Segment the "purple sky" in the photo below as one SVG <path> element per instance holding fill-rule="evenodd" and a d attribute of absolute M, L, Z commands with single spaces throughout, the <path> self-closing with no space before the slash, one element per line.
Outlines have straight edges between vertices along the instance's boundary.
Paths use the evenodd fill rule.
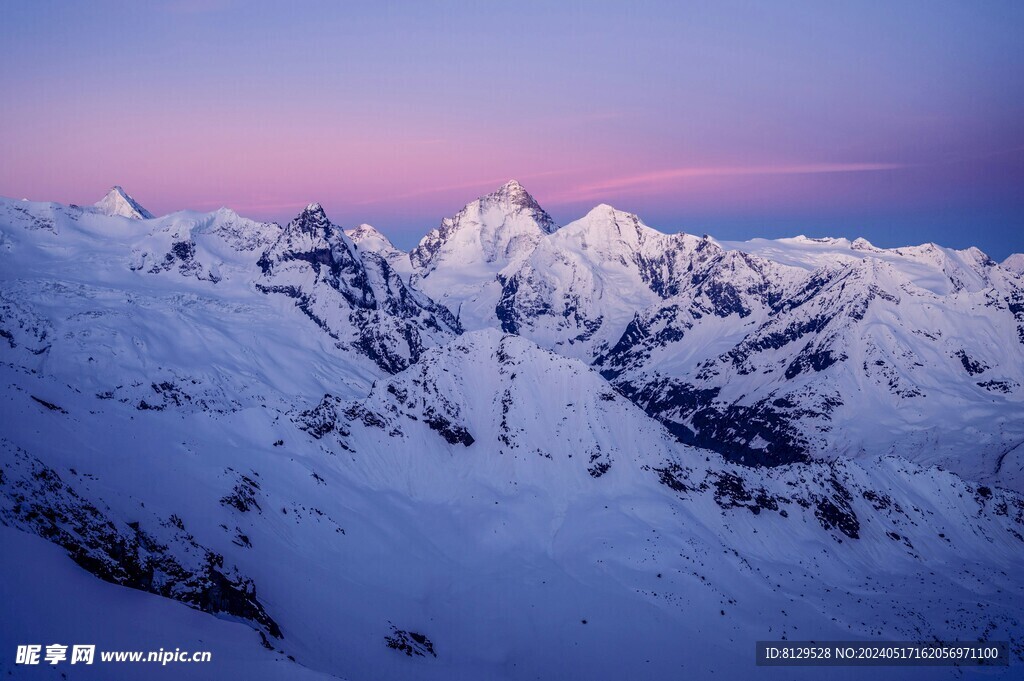
<path fill-rule="evenodd" d="M 3 3 L 0 18 L 0 195 L 90 204 L 117 182 L 155 213 L 228 206 L 253 217 L 287 220 L 309 201 L 319 201 L 341 225 L 370 221 L 405 247 L 469 200 L 515 177 L 563 224 L 601 201 L 638 213 L 650 225 L 731 239 L 797 234 L 863 236 L 884 247 L 932 240 L 950 246 L 978 245 L 998 259 L 1024 248 L 1024 7 L 1022 2 L 647 2 L 346 2 L 244 3 L 225 0 L 178 0 L 173 2 Z"/>

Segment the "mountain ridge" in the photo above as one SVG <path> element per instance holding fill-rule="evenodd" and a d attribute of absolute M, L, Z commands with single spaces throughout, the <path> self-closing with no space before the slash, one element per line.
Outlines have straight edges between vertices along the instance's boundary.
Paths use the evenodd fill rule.
<path fill-rule="evenodd" d="M 351 345 L 393 373 L 415 362 L 424 349 L 468 330 L 495 328 L 525 336 L 549 349 L 594 365 L 618 388 L 683 439 L 749 463 L 774 465 L 811 458 L 883 454 L 905 445 L 980 481 L 1024 488 L 1024 461 L 1017 446 L 1024 438 L 1017 414 L 1024 391 L 1024 286 L 1019 275 L 974 248 L 954 250 L 931 244 L 893 249 L 878 248 L 863 239 L 797 237 L 732 243 L 683 233 L 667 234 L 644 224 L 637 216 L 601 203 L 580 219 L 558 229 L 520 183 L 512 181 L 472 202 L 424 239 L 433 244 L 422 258 L 397 250 L 382 233 L 366 224 L 347 230 L 332 224 L 320 204 L 312 203 L 284 228 L 253 223 L 223 210 L 199 220 L 246 226 L 260 245 L 258 289 L 292 299 L 308 318 L 338 342 Z M 199 253 L 196 238 L 169 243 L 160 262 L 132 264 L 155 272 L 169 269 L 214 282 L 223 276 L 219 259 Z M 950 424 L 939 447 L 925 445 L 917 423 L 934 411 L 936 424 Z M 897 408 L 876 418 L 883 426 L 870 435 L 852 415 L 866 414 L 871 402 Z M 982 309 L 990 327 L 981 335 L 969 329 Z M 957 435 L 956 414 L 968 414 L 974 425 Z M 925 358 L 944 377 L 938 381 L 920 368 Z M 877 309 L 884 316 L 861 321 L 867 311 Z M 47 221 L 50 207 L 31 220 Z M 903 323 L 911 312 L 918 317 L 913 326 Z M 925 308 L 939 311 L 936 320 L 923 313 Z"/>

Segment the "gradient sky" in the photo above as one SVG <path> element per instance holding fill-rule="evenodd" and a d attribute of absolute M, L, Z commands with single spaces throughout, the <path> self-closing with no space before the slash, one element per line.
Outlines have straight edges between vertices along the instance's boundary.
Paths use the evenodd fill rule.
<path fill-rule="evenodd" d="M 603 2 L 358 2 L 182 0 L 167 2 L 36 2 L 0 3 L 0 195 L 80 203 L 93 203 L 114 183 L 121 184 L 154 213 L 229 206 L 251 217 L 287 220 L 309 201 L 318 201 L 343 226 L 369 221 L 405 247 L 463 204 L 514 176 L 563 224 L 601 201 L 638 213 L 650 225 L 731 239 L 795 235 L 865 237 L 882 247 L 934 241 L 957 248 L 975 244 L 999 260 L 1024 246 L 1024 2 L 1011 1 Z"/>

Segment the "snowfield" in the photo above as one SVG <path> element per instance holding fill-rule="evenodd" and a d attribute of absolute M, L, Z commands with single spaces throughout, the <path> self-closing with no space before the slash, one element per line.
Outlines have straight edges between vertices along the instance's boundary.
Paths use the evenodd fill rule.
<path fill-rule="evenodd" d="M 18 644 L 86 643 L 104 650 L 209 649 L 213 662 L 57 667 L 71 678 L 427 679 L 822 678 L 821 668 L 753 668 L 756 640 L 1009 640 L 1013 666 L 1001 668 L 830 668 L 830 679 L 1016 678 L 1024 661 L 1024 281 L 1012 258 L 1001 266 L 977 251 L 926 246 L 885 250 L 860 241 L 792 239 L 736 243 L 654 230 L 636 217 L 603 205 L 560 230 L 520 184 L 512 182 L 445 220 L 407 255 L 368 224 L 344 231 L 313 203 L 285 227 L 246 219 L 229 210 L 152 217 L 119 187 L 93 208 L 0 199 L 0 585 L 0 670 L 6 678 L 37 678 L 40 669 L 13 663 Z"/>

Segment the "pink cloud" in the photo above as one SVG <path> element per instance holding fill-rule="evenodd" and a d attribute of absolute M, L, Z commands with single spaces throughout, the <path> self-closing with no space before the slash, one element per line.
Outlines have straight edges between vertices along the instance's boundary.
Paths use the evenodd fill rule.
<path fill-rule="evenodd" d="M 695 178 L 809 174 L 862 172 L 891 170 L 907 167 L 903 164 L 889 163 L 814 163 L 806 164 L 757 166 L 683 167 L 611 178 L 579 185 L 570 188 L 548 200 L 565 203 L 600 198 L 611 192 L 623 190 L 644 193 L 664 188 L 665 184 L 675 181 Z"/>

